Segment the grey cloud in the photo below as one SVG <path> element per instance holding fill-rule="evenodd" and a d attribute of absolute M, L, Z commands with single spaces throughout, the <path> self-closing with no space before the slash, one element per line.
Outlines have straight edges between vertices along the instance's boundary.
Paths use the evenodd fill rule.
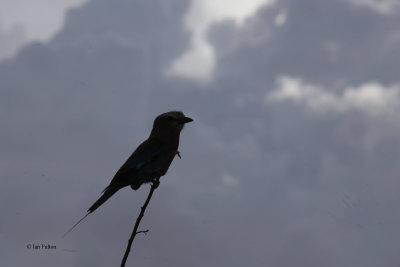
<path fill-rule="evenodd" d="M 353 7 L 344 1 L 337 1 L 326 3 L 313 0 L 305 0 L 303 1 L 280 1 L 273 9 L 267 8 L 260 10 L 258 16 L 250 20 L 243 30 L 231 28 L 231 36 L 240 36 L 242 31 L 250 32 L 254 29 L 258 29 L 258 36 L 265 35 L 269 36 L 267 41 L 253 45 L 247 45 L 241 46 L 232 54 L 219 59 L 221 75 L 229 69 L 227 66 L 237 66 L 236 71 L 247 74 L 250 80 L 260 80 L 254 77 L 264 77 L 265 83 L 270 84 L 272 78 L 282 73 L 311 79 L 317 82 L 334 83 L 341 79 L 347 82 L 358 83 L 368 80 L 376 80 L 386 83 L 397 82 L 396 61 L 390 60 L 398 56 L 397 34 L 398 16 L 380 16 L 367 9 Z M 280 10 L 287 10 L 287 21 L 282 27 L 274 27 L 273 20 Z M 261 25 L 265 25 L 262 29 Z"/>

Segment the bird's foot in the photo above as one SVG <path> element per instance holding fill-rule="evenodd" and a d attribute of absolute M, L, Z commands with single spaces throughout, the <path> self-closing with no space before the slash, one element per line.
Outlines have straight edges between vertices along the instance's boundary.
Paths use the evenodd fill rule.
<path fill-rule="evenodd" d="M 158 188 L 158 187 L 160 184 L 159 178 L 157 178 L 152 181 L 152 182 L 154 189 Z"/>
<path fill-rule="evenodd" d="M 181 160 L 181 156 L 179 150 L 178 152 L 177 150 L 176 155 L 178 155 L 178 156 Z"/>

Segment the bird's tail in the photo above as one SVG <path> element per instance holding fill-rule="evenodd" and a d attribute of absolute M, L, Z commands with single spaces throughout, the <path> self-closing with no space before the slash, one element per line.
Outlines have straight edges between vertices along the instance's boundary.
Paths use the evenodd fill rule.
<path fill-rule="evenodd" d="M 70 232 L 84 219 L 91 213 L 89 212 L 77 222 L 65 233 L 64 234 L 62 237 L 63 238 Z"/>
<path fill-rule="evenodd" d="M 89 213 L 91 213 L 94 211 L 106 201 L 115 193 L 121 188 L 121 187 L 114 184 L 107 187 L 103 190 L 103 194 L 88 210 Z"/>
<path fill-rule="evenodd" d="M 68 230 L 62 237 L 64 237 L 70 232 L 84 219 L 91 213 L 104 203 L 107 200 L 116 192 L 121 188 L 122 187 L 120 187 L 116 185 L 109 186 L 103 190 L 103 195 L 88 209 L 87 214 L 83 217 Z"/>

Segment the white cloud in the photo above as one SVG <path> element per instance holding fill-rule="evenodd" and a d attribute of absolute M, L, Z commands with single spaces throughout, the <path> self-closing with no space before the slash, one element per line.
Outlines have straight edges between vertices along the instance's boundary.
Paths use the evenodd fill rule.
<path fill-rule="evenodd" d="M 31 41 L 48 41 L 62 26 L 66 10 L 70 8 L 75 7 L 89 0 L 59 0 L 55 1 L 49 0 L 37 0 L 33 1 L 29 0 L 14 0 L 12 1 L 0 1 L 0 20 L 1 30 L 6 33 L 10 33 L 15 31 L 16 27 L 24 29 L 24 38 L 23 42 L 19 41 L 7 40 L 7 42 L 13 41 L 15 48 L 11 49 L 0 46 L 0 52 L 1 58 L 4 58 L 12 56 L 18 48 Z"/>
<path fill-rule="evenodd" d="M 364 7 L 369 8 L 374 11 L 380 14 L 384 15 L 388 15 L 392 14 L 395 9 L 400 7 L 400 1 L 398 0 L 348 0 L 349 2 L 350 3 L 356 6 Z"/>
<path fill-rule="evenodd" d="M 0 29 L 0 61 L 5 59 L 7 58 L 11 58 L 17 52 L 19 47 L 26 43 L 26 32 L 25 28 L 21 25 L 16 25 L 10 29 L 6 31 L 4 31 L 1 26 Z"/>
<path fill-rule="evenodd" d="M 385 86 L 375 82 L 364 83 L 356 87 L 346 87 L 342 93 L 338 94 L 332 92 L 320 85 L 312 84 L 304 82 L 301 78 L 286 76 L 279 76 L 276 82 L 276 88 L 271 92 L 267 93 L 266 100 L 269 102 L 278 102 L 289 101 L 303 105 L 312 110 L 319 113 L 332 112 L 343 113 L 352 110 L 357 110 L 369 115 L 380 115 L 400 111 L 400 84 L 394 84 L 390 86 Z"/>
<path fill-rule="evenodd" d="M 283 26 L 286 22 L 287 18 L 287 12 L 285 10 L 281 10 L 277 15 L 274 20 L 275 25 L 279 27 L 279 26 Z"/>
<path fill-rule="evenodd" d="M 200 81 L 207 81 L 211 78 L 215 64 L 215 60 L 213 48 L 206 39 L 206 35 L 209 28 L 213 23 L 226 19 L 233 19 L 239 26 L 242 25 L 246 18 L 251 17 L 262 6 L 274 3 L 276 0 L 256 0 L 240 1 L 218 0 L 192 0 L 191 6 L 185 17 L 184 23 L 186 28 L 191 34 L 191 45 L 190 50 L 185 52 L 172 63 L 166 75 L 181 76 Z"/>
<path fill-rule="evenodd" d="M 59 0 L 55 1 L 47 0 L 37 0 L 33 1 L 29 0 L 15 0 L 11 1 L 0 1 L 0 14 L 1 22 L 6 31 L 18 24 L 22 25 L 27 29 L 28 38 L 36 40 L 47 40 L 56 32 L 61 28 L 66 10 L 72 7 L 75 7 L 88 1 L 86 0 Z"/>

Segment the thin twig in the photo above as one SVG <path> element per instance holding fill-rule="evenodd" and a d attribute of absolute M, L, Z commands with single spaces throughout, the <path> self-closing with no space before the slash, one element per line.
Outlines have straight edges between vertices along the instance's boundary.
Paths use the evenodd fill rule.
<path fill-rule="evenodd" d="M 150 231 L 148 229 L 147 230 L 137 231 L 136 235 L 137 234 L 142 233 L 146 234 Z"/>
<path fill-rule="evenodd" d="M 141 231 L 137 231 L 141 220 L 148 205 L 155 189 L 159 186 L 159 178 L 157 178 L 153 183 L 147 198 L 144 204 L 141 208 L 141 211 L 136 221 L 133 231 L 129 240 L 128 243 L 123 259 L 121 263 L 121 267 L 124 267 L 126 263 L 128 256 L 130 252 L 133 241 L 137 233 L 147 233 L 148 231 L 149 230 Z"/>

